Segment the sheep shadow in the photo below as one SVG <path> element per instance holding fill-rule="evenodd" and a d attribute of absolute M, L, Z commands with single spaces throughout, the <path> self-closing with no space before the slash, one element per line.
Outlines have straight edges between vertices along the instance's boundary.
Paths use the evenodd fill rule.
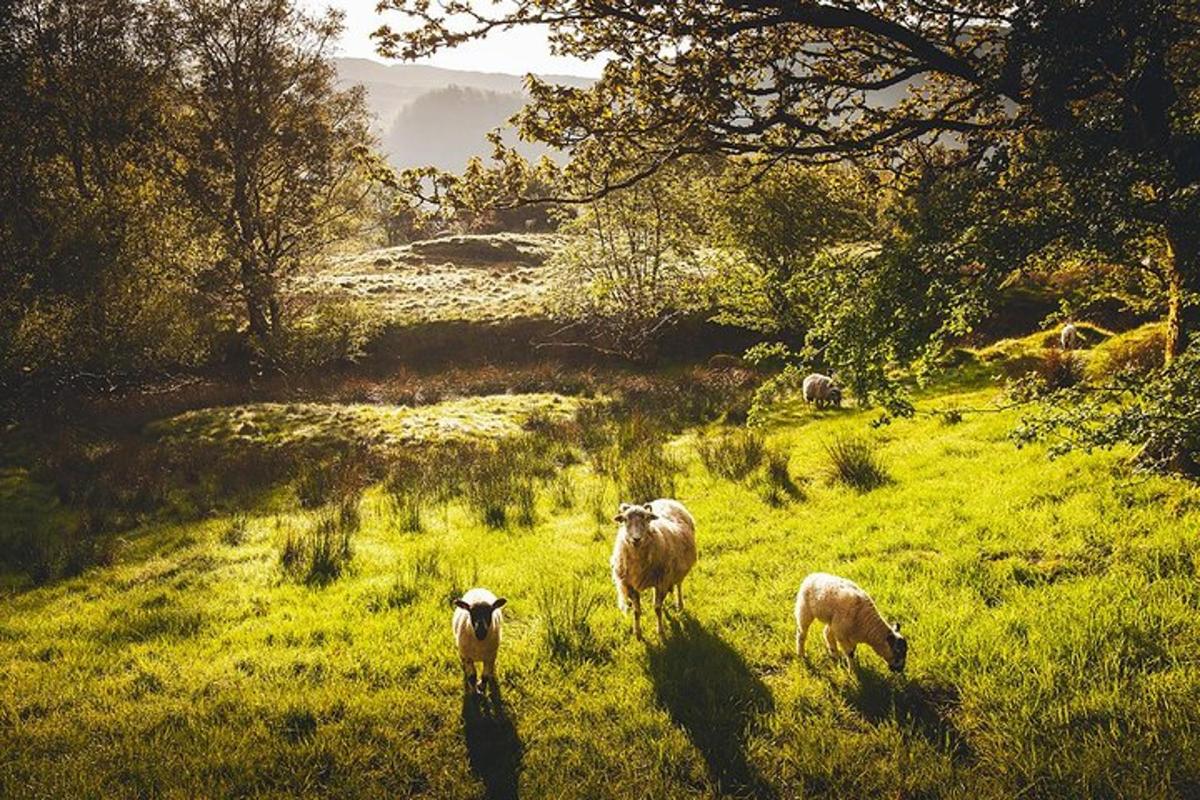
<path fill-rule="evenodd" d="M 675 724 L 684 730 L 703 758 L 720 793 L 742 797 L 773 798 L 775 793 L 747 757 L 745 751 L 749 728 L 758 716 L 773 710 L 774 702 L 768 687 L 751 671 L 742 656 L 722 639 L 704 629 L 691 617 L 672 625 L 673 631 L 661 645 L 648 650 L 648 666 L 658 704 L 668 713 Z"/>
<path fill-rule="evenodd" d="M 877 725 L 891 718 L 902 728 L 913 731 L 950 757 L 953 762 L 962 763 L 973 758 L 973 751 L 953 720 L 952 713 L 960 701 L 960 694 L 954 686 L 936 686 L 924 687 L 917 683 L 901 679 L 898 685 L 874 672 L 859 668 L 857 681 L 846 692 L 845 699 L 869 723 Z"/>
<path fill-rule="evenodd" d="M 462 705 L 462 721 L 469 764 L 473 772 L 485 785 L 485 797 L 491 800 L 515 800 L 518 796 L 518 780 L 523 754 L 523 746 L 514 724 L 502 700 L 498 683 L 493 682 L 486 698 L 464 691 Z"/>

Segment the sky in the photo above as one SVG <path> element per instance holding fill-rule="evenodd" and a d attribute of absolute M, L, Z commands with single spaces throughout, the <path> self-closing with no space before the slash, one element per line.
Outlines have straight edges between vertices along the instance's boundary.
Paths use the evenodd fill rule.
<path fill-rule="evenodd" d="M 538 27 L 523 27 L 517 29 L 495 32 L 484 40 L 467 43 L 418 62 L 446 68 L 522 75 L 526 73 L 578 75 L 588 77 L 599 77 L 602 65 L 599 61 L 590 62 L 550 55 L 545 29 Z M 370 33 L 386 22 L 394 26 L 403 25 L 404 16 L 393 12 L 382 15 L 375 11 L 377 0 L 298 0 L 300 5 L 317 11 L 332 6 L 344 10 L 346 27 L 339 45 L 338 55 L 382 60 L 375 52 Z"/>

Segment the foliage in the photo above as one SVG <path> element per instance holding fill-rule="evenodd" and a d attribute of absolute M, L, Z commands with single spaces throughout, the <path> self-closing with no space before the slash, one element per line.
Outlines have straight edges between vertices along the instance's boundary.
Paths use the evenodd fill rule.
<path fill-rule="evenodd" d="M 1111 337 L 1091 350 L 1085 372 L 1090 380 L 1102 383 L 1112 376 L 1122 372 L 1149 373 L 1163 367 L 1164 339 L 1164 326 L 1160 323 L 1151 323 Z"/>
<path fill-rule="evenodd" d="M 1167 367 L 1144 373 L 1124 371 L 1106 375 L 1102 385 L 1080 384 L 1057 393 L 1036 412 L 1026 417 L 1013 435 L 1018 442 L 1049 441 L 1051 454 L 1057 455 L 1076 449 L 1110 448 L 1127 443 L 1139 447 L 1133 462 L 1141 469 L 1200 477 L 1200 355 L 1190 350 Z"/>
<path fill-rule="evenodd" d="M 594 200 L 561 227 L 570 237 L 566 246 L 552 260 L 561 275 L 551 310 L 564 326 L 549 343 L 561 346 L 585 346 L 641 362 L 653 357 L 657 340 L 685 314 L 698 306 L 700 267 L 694 258 L 702 223 L 687 181 L 696 175 L 689 166 L 664 172 L 635 186 Z"/>

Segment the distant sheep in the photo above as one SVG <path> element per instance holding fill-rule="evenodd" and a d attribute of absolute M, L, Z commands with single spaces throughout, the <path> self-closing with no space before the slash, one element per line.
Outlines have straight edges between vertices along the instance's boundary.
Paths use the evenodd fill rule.
<path fill-rule="evenodd" d="M 1060 335 L 1060 342 L 1063 350 L 1069 350 L 1076 349 L 1082 342 L 1082 336 L 1077 327 L 1072 323 L 1068 323 L 1062 327 Z"/>
<path fill-rule="evenodd" d="M 659 499 L 642 505 L 622 504 L 614 520 L 620 524 L 611 559 L 612 577 L 616 588 L 618 604 L 623 611 L 633 609 L 633 631 L 636 638 L 641 639 L 641 593 L 651 588 L 655 589 L 655 609 L 659 638 L 664 635 L 663 604 L 672 589 L 676 589 L 678 608 L 683 609 L 682 582 L 697 560 L 694 519 L 682 504 L 671 499 Z"/>
<path fill-rule="evenodd" d="M 803 395 L 805 402 L 814 404 L 821 409 L 830 406 L 840 407 L 842 402 L 842 390 L 837 384 L 834 378 L 818 373 L 812 373 L 805 378 L 802 385 Z"/>
<path fill-rule="evenodd" d="M 797 594 L 794 613 L 797 626 L 796 642 L 797 656 L 804 658 L 804 649 L 808 628 L 815 619 L 826 625 L 824 636 L 828 652 L 836 659 L 839 655 L 839 646 L 847 666 L 853 666 L 855 649 L 858 644 L 866 644 L 884 660 L 892 671 L 901 672 L 905 667 L 907 652 L 907 641 L 899 634 L 900 624 L 891 626 L 882 619 L 874 603 L 865 591 L 849 580 L 825 573 L 812 573 L 804 579 Z"/>
<path fill-rule="evenodd" d="M 485 683 L 495 683 L 495 664 L 501 640 L 502 614 L 500 610 L 506 603 L 505 598 L 498 598 L 487 589 L 475 588 L 468 591 L 459 599 L 453 600 L 452 628 L 462 664 L 467 690 L 483 694 Z M 483 662 L 482 680 L 477 679 L 476 662 Z"/>

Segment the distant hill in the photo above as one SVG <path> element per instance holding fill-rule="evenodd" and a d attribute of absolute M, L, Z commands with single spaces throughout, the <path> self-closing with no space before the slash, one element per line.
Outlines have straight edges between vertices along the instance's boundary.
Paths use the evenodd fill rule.
<path fill-rule="evenodd" d="M 390 160 L 397 168 L 431 164 L 447 169 L 459 170 L 472 155 L 489 155 L 490 149 L 485 137 L 489 131 L 501 124 L 524 104 L 524 76 L 455 70 L 412 64 L 385 64 L 367 59 L 344 58 L 335 60 L 342 85 L 362 85 L 367 91 L 367 106 L 375 119 L 374 130 Z M 592 83 L 591 79 L 574 76 L 552 75 L 540 77 L 562 85 L 585 87 Z M 521 144 L 520 148 L 527 157 L 536 158 L 549 151 L 543 147 Z"/>

